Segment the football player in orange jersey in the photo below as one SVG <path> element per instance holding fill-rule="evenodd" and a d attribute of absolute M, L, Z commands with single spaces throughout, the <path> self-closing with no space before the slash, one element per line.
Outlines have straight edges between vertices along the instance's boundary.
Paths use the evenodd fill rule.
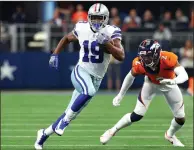
<path fill-rule="evenodd" d="M 172 120 L 169 129 L 165 133 L 165 139 L 171 142 L 175 146 L 185 147 L 185 146 L 180 142 L 174 134 L 184 125 L 185 121 L 185 117 L 183 97 L 181 92 L 177 84 L 183 83 L 188 80 L 188 76 L 184 68 L 178 62 L 178 57 L 174 53 L 161 50 L 161 46 L 157 41 L 149 39 L 145 39 L 139 46 L 138 51 L 138 56 L 134 59 L 132 64 L 132 68 L 125 78 L 122 85 L 121 89 L 119 93 L 113 100 L 113 106 L 119 106 L 121 101 L 137 75 L 145 75 L 144 83 L 142 89 L 139 94 L 137 101 L 136 106 L 133 112 L 125 114 L 112 128 L 107 130 L 100 138 L 100 143 L 105 144 L 121 129 L 125 127 L 129 126 L 133 123 L 138 121 L 142 119 L 146 112 L 152 100 L 155 95 L 157 90 L 161 91 L 165 97 L 167 102 L 169 105 L 174 116 Z"/>

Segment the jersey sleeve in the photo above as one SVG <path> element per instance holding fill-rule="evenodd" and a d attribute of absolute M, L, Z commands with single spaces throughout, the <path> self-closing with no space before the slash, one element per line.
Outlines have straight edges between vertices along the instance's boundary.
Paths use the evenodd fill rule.
<path fill-rule="evenodd" d="M 111 39 L 117 39 L 115 38 L 122 40 L 122 33 L 120 28 L 116 26 L 112 25 L 110 25 L 108 29 L 109 31 L 109 35 Z"/>
<path fill-rule="evenodd" d="M 169 53 L 166 53 L 166 57 L 165 55 L 163 60 L 165 63 L 166 67 L 170 68 L 174 68 L 176 66 L 178 59 L 177 55 L 171 52 L 167 52 Z"/>
<path fill-rule="evenodd" d="M 137 56 L 133 61 L 132 64 L 132 69 L 135 74 L 144 74 L 145 72 L 142 66 L 141 67 L 141 63 L 138 58 Z"/>
<path fill-rule="evenodd" d="M 80 30 L 80 23 L 78 23 L 80 22 L 76 23 L 72 32 L 74 35 L 75 36 L 78 38 Z"/>

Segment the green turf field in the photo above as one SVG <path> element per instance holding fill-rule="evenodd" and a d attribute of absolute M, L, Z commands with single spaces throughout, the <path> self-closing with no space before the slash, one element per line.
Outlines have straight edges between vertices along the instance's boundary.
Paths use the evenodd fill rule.
<path fill-rule="evenodd" d="M 105 130 L 113 126 L 125 113 L 133 111 L 136 101 L 136 95 L 127 95 L 124 99 L 120 107 L 112 107 L 112 100 L 115 95 L 108 95 L 98 94 L 90 103 L 88 107 L 83 110 L 76 120 L 72 121 L 70 126 L 66 130 L 63 136 L 60 137 L 55 135 L 49 138 L 44 147 L 45 150 L 113 150 L 173 150 L 177 149 L 184 150 L 193 150 L 193 101 L 191 96 L 184 96 L 186 117 L 187 119 L 183 128 L 177 134 L 178 138 L 187 146 L 183 148 L 176 148 L 174 147 L 164 139 L 164 133 L 168 128 L 173 117 L 163 97 L 164 96 L 157 96 L 153 101 L 144 119 L 137 123 L 135 123 L 131 126 L 122 130 L 106 145 L 101 145 L 99 141 L 100 135 L 104 133 Z M 41 128 L 47 127 L 51 123 L 61 114 L 68 104 L 71 95 L 67 94 L 37 93 L 1 93 L 1 150 L 34 150 L 33 146 L 36 138 L 36 131 Z"/>

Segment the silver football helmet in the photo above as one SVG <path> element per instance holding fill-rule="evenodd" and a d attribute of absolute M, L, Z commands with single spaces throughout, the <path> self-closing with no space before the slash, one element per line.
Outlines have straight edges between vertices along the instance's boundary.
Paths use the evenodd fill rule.
<path fill-rule="evenodd" d="M 88 21 L 93 31 L 94 30 L 96 32 L 98 32 L 101 28 L 105 27 L 108 23 L 109 17 L 109 12 L 108 8 L 104 5 L 100 3 L 97 3 L 93 5 L 89 8 L 88 15 Z"/>

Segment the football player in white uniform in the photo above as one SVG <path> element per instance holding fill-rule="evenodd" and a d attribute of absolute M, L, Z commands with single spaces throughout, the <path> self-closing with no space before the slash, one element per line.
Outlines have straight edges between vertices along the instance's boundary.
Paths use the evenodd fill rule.
<path fill-rule="evenodd" d="M 89 102 L 96 93 L 107 70 L 109 63 L 111 53 L 114 58 L 120 61 L 124 60 L 125 55 L 124 50 L 121 44 L 121 29 L 115 26 L 108 25 L 109 16 L 109 12 L 106 6 L 100 3 L 96 3 L 89 8 L 88 15 L 88 22 L 81 21 L 76 24 L 74 30 L 63 37 L 54 51 L 50 58 L 49 63 L 50 66 L 56 68 L 58 67 L 58 54 L 71 42 L 75 41 L 79 41 L 80 46 L 79 59 L 77 64 L 72 72 L 71 77 L 72 82 L 75 89 L 72 95 L 71 100 L 67 108 L 63 114 L 52 124 L 47 128 L 38 130 L 37 134 L 37 138 L 35 144 L 35 149 L 39 150 L 43 149 L 43 145 L 46 140 L 51 134 L 55 133 L 61 136 L 64 132 L 65 129 L 69 124 L 81 111 Z"/>

